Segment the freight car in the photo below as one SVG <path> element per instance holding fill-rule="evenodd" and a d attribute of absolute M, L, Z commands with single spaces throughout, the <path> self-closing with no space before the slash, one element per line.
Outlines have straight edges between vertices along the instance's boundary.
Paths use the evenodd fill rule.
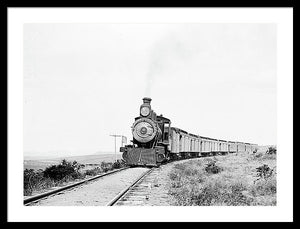
<path fill-rule="evenodd" d="M 145 166 L 158 166 L 162 163 L 172 160 L 184 158 L 189 158 L 214 155 L 221 155 L 230 153 L 253 152 L 257 145 L 248 143 L 221 140 L 192 134 L 184 130 L 175 127 L 171 127 L 171 120 L 161 115 L 158 116 L 151 107 L 151 98 L 143 98 L 143 103 L 140 107 L 140 114 L 135 120 L 131 128 L 133 136 L 132 144 L 120 148 L 120 151 L 123 152 L 122 156 L 127 165 L 132 166 L 140 165 Z"/>

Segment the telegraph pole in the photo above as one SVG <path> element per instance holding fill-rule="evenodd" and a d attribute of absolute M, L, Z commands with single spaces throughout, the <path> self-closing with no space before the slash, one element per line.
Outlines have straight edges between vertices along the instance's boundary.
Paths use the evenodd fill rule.
<path fill-rule="evenodd" d="M 117 161 L 116 148 L 116 138 L 118 137 L 122 137 L 120 138 L 124 137 L 126 137 L 122 135 L 118 135 L 114 134 L 115 135 L 109 135 L 115 138 L 115 161 Z M 122 143 L 123 145 L 123 140 Z M 121 140 L 122 140 L 123 139 L 121 139 Z"/>

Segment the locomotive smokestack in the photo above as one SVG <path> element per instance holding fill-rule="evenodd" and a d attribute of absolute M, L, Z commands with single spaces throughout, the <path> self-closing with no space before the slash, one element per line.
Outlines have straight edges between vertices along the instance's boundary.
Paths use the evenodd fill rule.
<path fill-rule="evenodd" d="M 144 98 L 143 99 L 143 103 L 145 104 L 149 104 L 149 106 L 152 99 L 147 97 L 146 97 Z"/>

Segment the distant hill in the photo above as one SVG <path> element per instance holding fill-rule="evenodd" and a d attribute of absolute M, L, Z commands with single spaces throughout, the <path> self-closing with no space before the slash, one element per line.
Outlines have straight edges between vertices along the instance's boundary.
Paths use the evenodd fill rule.
<path fill-rule="evenodd" d="M 113 162 L 115 159 L 115 154 L 113 153 L 105 153 L 107 154 L 101 153 L 96 153 L 91 155 L 73 156 L 64 157 L 50 158 L 46 158 L 30 157 L 32 158 L 26 157 L 24 159 L 24 169 L 33 169 L 37 170 L 40 169 L 44 169 L 49 166 L 52 165 L 58 164 L 62 161 L 61 160 L 65 159 L 68 161 L 77 161 L 78 163 L 85 164 L 102 164 L 100 163 L 104 161 L 107 162 Z M 116 155 L 117 159 L 121 159 L 122 158 L 122 154 L 121 153 L 117 153 Z"/>

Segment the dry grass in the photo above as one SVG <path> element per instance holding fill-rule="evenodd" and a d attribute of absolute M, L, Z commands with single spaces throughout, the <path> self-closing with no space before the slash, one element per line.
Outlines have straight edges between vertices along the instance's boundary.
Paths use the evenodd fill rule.
<path fill-rule="evenodd" d="M 276 155 L 269 155 L 262 152 L 258 154 L 232 154 L 224 156 L 217 156 L 213 158 L 203 158 L 196 160 L 184 162 L 175 166 L 169 174 L 170 182 L 169 189 L 169 193 L 176 198 L 176 205 L 181 205 L 190 206 L 197 205 L 206 206 L 215 205 L 219 206 L 224 205 L 229 206 L 266 205 L 271 206 L 276 205 Z M 257 168 L 264 165 L 274 170 L 270 176 L 263 178 L 258 176 Z M 208 169 L 212 164 L 218 168 L 214 169 L 215 173 Z"/>

